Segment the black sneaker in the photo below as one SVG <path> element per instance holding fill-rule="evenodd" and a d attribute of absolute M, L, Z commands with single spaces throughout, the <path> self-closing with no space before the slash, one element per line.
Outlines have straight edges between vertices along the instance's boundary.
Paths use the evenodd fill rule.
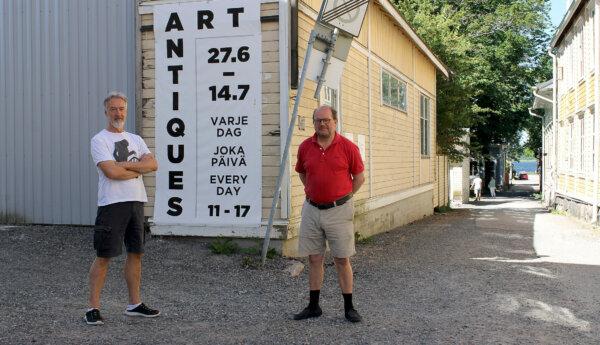
<path fill-rule="evenodd" d="M 362 320 L 362 318 L 357 311 L 353 308 L 346 311 L 345 312 L 345 318 L 349 321 L 354 323 L 363 321 Z"/>
<path fill-rule="evenodd" d="M 322 315 L 322 309 L 318 306 L 315 308 L 307 307 L 299 313 L 294 315 L 294 320 L 301 320 L 311 318 L 318 317 Z"/>
<path fill-rule="evenodd" d="M 99 309 L 93 309 L 91 310 L 86 312 L 84 319 L 87 324 L 90 325 L 102 325 L 104 324 L 104 320 L 100 314 L 100 313 Z"/>
<path fill-rule="evenodd" d="M 149 317 L 147 318 L 157 317 L 160 315 L 160 311 L 147 307 L 145 304 L 141 303 L 140 305 L 135 308 L 131 310 L 127 310 L 125 311 L 125 315 L 132 316 Z"/>

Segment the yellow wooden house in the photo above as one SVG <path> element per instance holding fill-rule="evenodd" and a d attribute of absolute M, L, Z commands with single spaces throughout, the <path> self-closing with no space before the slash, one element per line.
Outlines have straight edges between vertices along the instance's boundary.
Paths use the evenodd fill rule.
<path fill-rule="evenodd" d="M 600 69 L 600 25 L 599 20 L 600 2 L 596 0 L 577 0 L 571 2 L 567 12 L 555 34 L 550 46 L 554 64 L 553 89 L 554 94 L 551 98 L 556 100 L 553 110 L 553 143 L 547 143 L 546 161 L 551 170 L 546 178 L 546 185 L 550 188 L 549 203 L 559 209 L 589 221 L 597 222 L 600 197 L 598 154 L 600 150 L 600 126 L 597 110 L 600 106 L 600 80 L 597 76 Z"/>
<path fill-rule="evenodd" d="M 316 82 L 307 80 L 300 103 L 298 120 L 293 134 L 291 152 L 278 203 L 271 240 L 287 256 L 295 256 L 302 203 L 305 197 L 302 185 L 293 168 L 299 143 L 314 133 L 312 111 L 321 104 L 329 104 L 339 111 L 338 131 L 358 145 L 365 165 L 366 182 L 355 197 L 355 231 L 364 237 L 386 231 L 433 214 L 434 208 L 449 204 L 448 159 L 436 154 L 436 78 L 449 76 L 449 71 L 416 34 L 389 0 L 371 0 L 359 36 L 353 40 L 339 85 L 323 87 L 318 100 L 313 98 Z M 164 218 L 164 207 L 159 210 L 161 175 L 145 177 L 150 201 L 145 210 L 152 223 L 152 233 L 163 235 L 226 236 L 240 238 L 263 238 L 274 193 L 283 148 L 308 40 L 321 6 L 321 0 L 258 0 L 242 2 L 247 6 L 257 6 L 260 17 L 260 98 L 260 170 L 259 203 L 262 211 L 256 224 L 221 224 L 214 226 L 203 221 L 181 222 Z M 140 107 L 137 114 L 143 135 L 152 150 L 159 153 L 167 150 L 157 137 L 162 129 L 156 108 L 161 93 L 157 82 L 160 63 L 156 47 L 161 47 L 157 24 L 155 17 L 159 6 L 172 6 L 172 11 L 188 6 L 197 6 L 200 12 L 205 4 L 215 5 L 213 1 L 173 2 L 142 0 L 139 6 L 139 45 L 141 49 L 139 60 L 140 77 L 138 81 Z M 170 20 L 171 26 L 176 27 L 176 21 Z M 180 182 L 188 188 L 189 182 Z M 160 37 L 171 35 L 163 32 Z"/>

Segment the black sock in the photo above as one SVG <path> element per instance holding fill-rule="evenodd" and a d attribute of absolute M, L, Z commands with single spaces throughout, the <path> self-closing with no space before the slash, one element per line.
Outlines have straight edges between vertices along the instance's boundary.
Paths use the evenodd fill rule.
<path fill-rule="evenodd" d="M 343 293 L 344 303 L 344 307 L 346 312 L 347 311 L 354 308 L 353 306 L 352 299 L 352 293 Z"/>
<path fill-rule="evenodd" d="M 309 308 L 314 309 L 319 306 L 319 300 L 320 290 L 310 290 L 310 297 Z"/>

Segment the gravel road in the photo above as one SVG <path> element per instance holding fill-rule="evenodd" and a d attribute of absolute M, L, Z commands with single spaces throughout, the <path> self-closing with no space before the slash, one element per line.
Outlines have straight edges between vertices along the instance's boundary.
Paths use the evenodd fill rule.
<path fill-rule="evenodd" d="M 375 344 L 600 344 L 600 261 L 546 260 L 552 253 L 539 256 L 535 249 L 541 219 L 545 229 L 559 223 L 562 230 L 576 226 L 575 236 L 586 237 L 578 242 L 569 238 L 569 232 L 561 232 L 561 241 L 572 243 L 600 241 L 597 231 L 563 217 L 547 214 L 535 201 L 526 198 L 510 199 L 501 197 L 443 214 L 439 214 L 375 237 L 359 245 L 353 262 L 355 274 L 355 304 L 365 320 L 359 324 L 351 324 L 344 319 L 342 298 L 337 285 L 335 270 L 329 257 L 321 297 L 324 315 L 317 319 L 294 321 L 290 317 L 307 303 L 307 271 L 294 278 L 284 270 L 295 261 L 281 257 L 271 260 L 262 268 L 243 267 L 248 262 L 241 253 L 230 256 L 211 254 L 206 243 L 193 238 L 152 238 L 148 241 L 143 276 L 143 301 L 162 310 L 162 316 L 155 319 L 130 318 L 122 314 L 128 298 L 121 271 L 123 257 L 113 261 L 102 298 L 105 326 L 88 326 L 83 321 L 87 295 L 87 271 L 94 255 L 91 246 L 92 229 L 88 227 L 30 226 L 0 226 L 0 304 L 0 344 Z"/>

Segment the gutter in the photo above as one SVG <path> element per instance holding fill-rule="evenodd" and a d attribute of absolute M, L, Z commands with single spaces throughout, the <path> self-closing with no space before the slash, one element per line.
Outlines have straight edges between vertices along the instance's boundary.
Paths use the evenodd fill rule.
<path fill-rule="evenodd" d="M 552 57 L 553 65 L 553 106 L 552 110 L 553 126 L 553 140 L 552 165 L 551 179 L 552 181 L 549 204 L 551 205 L 555 204 L 556 193 L 557 189 L 558 165 L 558 151 L 557 147 L 558 143 L 558 106 L 557 108 L 558 100 L 558 81 L 557 77 L 558 69 L 558 62 L 557 57 L 553 51 L 551 47 L 547 53 Z"/>
<path fill-rule="evenodd" d="M 594 37 L 596 42 L 592 43 L 595 48 L 595 69 L 594 73 L 595 79 L 595 93 L 594 116 L 594 141 L 595 159 L 593 171 L 594 171 L 594 187 L 593 192 L 594 194 L 593 199 L 594 201 L 592 214 L 594 223 L 598 223 L 598 214 L 599 198 L 598 194 L 599 188 L 599 181 L 598 156 L 600 153 L 600 135 L 598 135 L 600 127 L 600 47 L 600 2 L 596 1 L 595 3 L 594 20 L 595 25 L 594 30 L 595 34 Z"/>
<path fill-rule="evenodd" d="M 539 94 L 537 90 L 538 89 L 534 87 L 533 90 L 533 95 L 537 98 L 541 99 L 552 104 L 554 107 L 555 105 L 555 101 Z M 531 112 L 532 108 L 529 108 L 531 116 L 532 115 L 542 117 L 538 115 L 537 114 L 533 115 Z"/>

